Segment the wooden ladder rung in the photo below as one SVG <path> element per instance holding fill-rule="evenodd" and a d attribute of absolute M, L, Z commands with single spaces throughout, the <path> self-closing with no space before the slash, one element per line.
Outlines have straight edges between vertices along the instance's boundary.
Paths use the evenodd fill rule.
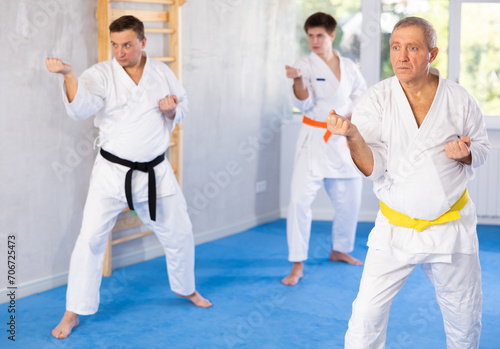
<path fill-rule="evenodd" d="M 175 57 L 166 56 L 164 57 L 152 57 L 152 59 L 158 60 L 158 61 L 170 63 L 170 62 L 174 62 L 176 60 Z"/>
<path fill-rule="evenodd" d="M 117 220 L 113 229 L 112 232 L 113 233 L 140 226 L 143 224 L 141 220 L 136 216 L 134 216 L 132 212 L 131 213 L 128 207 L 121 212 L 125 212 L 125 217 L 122 218 Z"/>
<path fill-rule="evenodd" d="M 152 231 L 145 231 L 147 232 L 143 232 L 130 235 L 125 237 L 112 240 L 112 245 L 114 245 L 129 241 L 143 237 L 149 235 L 153 233 Z"/>
<path fill-rule="evenodd" d="M 174 34 L 175 32 L 175 30 L 171 28 L 145 28 L 145 32 L 148 33 L 153 33 L 170 34 Z"/>
<path fill-rule="evenodd" d="M 111 8 L 111 20 L 114 20 L 126 15 L 132 15 L 138 18 L 142 21 L 147 22 L 169 22 L 169 13 L 165 11 L 152 11 L 142 10 L 120 9 L 115 9 Z"/>
<path fill-rule="evenodd" d="M 173 5 L 175 1 L 173 0 L 110 0 L 110 2 L 120 2 L 139 3 L 158 4 L 169 5 Z"/>

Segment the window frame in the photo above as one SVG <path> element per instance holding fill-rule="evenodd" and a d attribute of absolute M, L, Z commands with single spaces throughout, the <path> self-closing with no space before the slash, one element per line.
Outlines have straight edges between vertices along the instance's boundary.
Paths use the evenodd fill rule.
<path fill-rule="evenodd" d="M 448 67 L 448 78 L 459 83 L 460 74 L 461 32 L 462 4 L 467 3 L 495 3 L 500 4 L 500 0 L 450 0 L 449 44 Z M 500 115 L 484 115 L 485 121 L 488 129 L 500 130 Z"/>
<path fill-rule="evenodd" d="M 381 1 L 366 0 L 362 0 L 362 27 L 363 39 L 360 50 L 360 59 L 361 71 L 367 82 L 368 87 L 380 81 L 381 47 L 381 14 L 382 10 Z M 447 73 L 448 79 L 459 82 L 460 66 L 461 9 L 463 3 L 496 3 L 500 4 L 500 0 L 449 0 L 449 27 L 448 58 L 448 69 Z M 488 129 L 500 130 L 500 115 L 485 115 L 484 118 Z"/>

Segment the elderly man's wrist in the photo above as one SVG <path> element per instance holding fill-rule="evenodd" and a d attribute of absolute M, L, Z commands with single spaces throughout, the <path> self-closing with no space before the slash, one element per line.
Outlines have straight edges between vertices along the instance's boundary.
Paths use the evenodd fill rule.
<path fill-rule="evenodd" d="M 164 115 L 168 118 L 172 120 L 175 118 L 176 112 L 174 111 L 170 111 L 168 112 L 164 112 Z"/>

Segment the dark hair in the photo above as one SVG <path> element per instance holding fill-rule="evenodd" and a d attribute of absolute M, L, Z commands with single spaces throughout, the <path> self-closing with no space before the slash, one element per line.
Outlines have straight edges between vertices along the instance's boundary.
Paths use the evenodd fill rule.
<path fill-rule="evenodd" d="M 399 28 L 403 28 L 411 26 L 416 26 L 422 29 L 423 31 L 425 42 L 430 52 L 436 45 L 437 39 L 437 35 L 433 26 L 430 22 L 422 18 L 418 17 L 407 17 L 400 20 L 395 26 L 392 33 Z"/>
<path fill-rule="evenodd" d="M 304 25 L 304 29 L 307 34 L 309 28 L 322 27 L 326 30 L 328 34 L 332 34 L 335 30 L 337 26 L 337 21 L 330 15 L 322 12 L 318 12 L 308 17 Z"/>
<path fill-rule="evenodd" d="M 145 36 L 144 35 L 144 26 L 142 21 L 135 17 L 130 15 L 126 15 L 119 18 L 115 20 L 110 24 L 109 29 L 111 33 L 116 32 L 120 32 L 131 29 L 135 32 L 139 40 L 143 40 Z"/>

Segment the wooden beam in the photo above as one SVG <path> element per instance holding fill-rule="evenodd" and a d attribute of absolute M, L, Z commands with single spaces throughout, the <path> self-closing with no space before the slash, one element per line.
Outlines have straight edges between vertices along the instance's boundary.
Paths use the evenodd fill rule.
<path fill-rule="evenodd" d="M 145 28 L 145 32 L 148 33 L 154 33 L 169 34 L 173 34 L 175 33 L 175 29 L 171 28 Z"/>
<path fill-rule="evenodd" d="M 136 216 L 127 208 L 125 211 L 126 211 L 125 216 L 122 218 L 117 220 L 114 227 L 111 233 L 121 231 L 135 227 L 141 226 L 143 224 L 141 220 Z"/>
<path fill-rule="evenodd" d="M 175 0 L 175 4 L 169 7 L 170 18 L 169 27 L 172 28 L 177 28 L 177 31 L 169 37 L 169 54 L 174 57 L 176 57 L 176 60 L 170 63 L 169 66 L 176 76 L 178 80 L 182 82 L 182 56 L 181 58 L 182 49 L 181 45 L 182 39 L 182 20 L 181 22 L 182 14 L 181 5 L 185 2 L 181 0 Z M 177 124 L 171 135 L 171 139 L 178 145 L 170 153 L 170 161 L 174 169 L 175 167 L 175 175 L 180 187 L 182 187 L 182 174 L 183 170 L 182 161 L 182 153 L 183 149 L 182 144 L 182 124 Z"/>
<path fill-rule="evenodd" d="M 176 0 L 176 4 L 169 7 L 170 18 L 169 27 L 172 28 L 177 28 L 177 31 L 169 37 L 169 55 L 175 57 L 176 57 L 176 61 L 172 63 L 169 67 L 174 73 L 179 81 L 182 81 L 181 62 L 181 54 L 182 50 L 181 43 L 182 26 L 181 19 L 181 9 L 179 5 L 179 0 Z"/>
<path fill-rule="evenodd" d="M 112 270 L 111 254 L 112 252 L 112 235 L 111 232 L 108 236 L 108 239 L 106 247 L 104 260 L 103 263 L 103 276 L 107 277 L 111 276 Z"/>
<path fill-rule="evenodd" d="M 134 234 L 121 238 L 116 239 L 112 241 L 112 245 L 114 245 L 125 242 L 133 240 L 139 238 L 149 235 L 153 233 L 152 231 L 145 231 L 147 232 L 143 232 Z"/>
<path fill-rule="evenodd" d="M 151 58 L 159 61 L 168 63 L 177 61 L 175 57 L 167 56 L 165 57 L 151 57 Z"/>
<path fill-rule="evenodd" d="M 176 1 L 174 0 L 109 0 L 112 2 L 120 2 L 139 3 L 156 4 L 171 5 Z"/>
<path fill-rule="evenodd" d="M 171 134 L 172 140 L 176 143 L 176 147 L 171 151 L 169 159 L 175 174 L 177 180 L 180 187 L 182 187 L 182 160 L 183 162 L 182 155 L 182 123 L 177 123 L 174 130 Z"/>
<path fill-rule="evenodd" d="M 105 61 L 111 59 L 110 41 L 109 30 L 109 22 L 110 24 L 109 16 L 111 9 L 110 5 L 108 0 L 98 0 L 98 5 L 96 11 L 96 15 L 98 26 L 98 61 L 100 62 Z"/>
<path fill-rule="evenodd" d="M 132 15 L 138 18 L 144 22 L 169 22 L 169 12 L 163 11 L 154 11 L 142 10 L 120 9 L 111 9 L 111 21 L 112 21 L 125 15 Z"/>

